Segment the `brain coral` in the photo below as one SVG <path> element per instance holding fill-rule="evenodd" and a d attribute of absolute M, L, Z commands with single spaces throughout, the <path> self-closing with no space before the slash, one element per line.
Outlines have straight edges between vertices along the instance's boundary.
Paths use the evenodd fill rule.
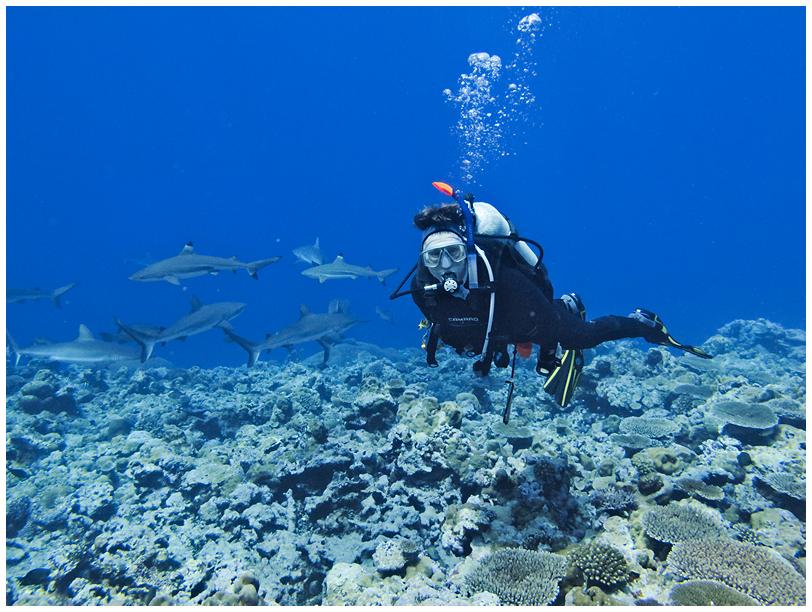
<path fill-rule="evenodd" d="M 628 582 L 630 575 L 626 559 L 620 551 L 611 546 L 599 543 L 583 544 L 575 550 L 570 557 L 573 564 L 584 575 L 585 587 L 590 582 L 599 584 L 606 587 L 612 587 Z"/>
<path fill-rule="evenodd" d="M 713 581 L 690 581 L 676 585 L 670 593 L 671 604 L 679 606 L 754 606 L 758 603 L 748 596 L 721 583 Z"/>
<path fill-rule="evenodd" d="M 517 549 L 502 549 L 484 558 L 474 570 L 467 576 L 467 586 L 473 592 L 487 591 L 498 596 L 502 602 L 511 605 L 546 605 L 555 600 L 558 594 L 558 584 L 566 574 L 568 563 L 565 557 L 548 552 Z"/>
<path fill-rule="evenodd" d="M 671 420 L 663 418 L 649 417 L 627 417 L 622 420 L 620 424 L 620 432 L 627 434 L 634 434 L 651 438 L 660 438 L 670 436 L 679 431 L 680 427 Z"/>
<path fill-rule="evenodd" d="M 672 503 L 666 506 L 655 507 L 643 516 L 642 525 L 646 535 L 658 541 L 672 544 L 683 541 L 699 538 L 707 540 L 721 537 L 725 534 L 722 524 L 713 514 L 698 509 L 693 506 L 676 504 Z"/>
<path fill-rule="evenodd" d="M 726 400 L 715 403 L 711 410 L 712 414 L 721 421 L 727 424 L 732 424 L 741 427 L 751 429 L 769 429 L 773 427 L 778 423 L 778 419 L 774 412 L 767 406 L 760 404 L 754 404 L 730 400 Z"/>
<path fill-rule="evenodd" d="M 805 580 L 787 561 L 768 548 L 724 539 L 707 539 L 703 538 L 676 543 L 666 559 L 670 572 L 682 578 L 701 580 L 715 580 L 748 595 L 763 605 L 805 605 Z"/>

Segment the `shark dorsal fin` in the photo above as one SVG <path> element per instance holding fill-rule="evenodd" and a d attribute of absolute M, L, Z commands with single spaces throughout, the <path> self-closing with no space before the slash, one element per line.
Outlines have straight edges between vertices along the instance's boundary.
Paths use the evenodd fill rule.
<path fill-rule="evenodd" d="M 345 300 L 335 299 L 329 303 L 328 308 L 328 313 L 331 314 L 346 313 L 348 309 L 348 304 Z"/>
<path fill-rule="evenodd" d="M 185 244 L 180 253 L 180 255 L 186 255 L 193 254 L 194 250 L 193 243 L 190 241 Z"/>
<path fill-rule="evenodd" d="M 314 244 L 314 247 L 318 249 L 319 247 L 320 249 L 319 238 L 320 237 L 317 237 Z"/>
<path fill-rule="evenodd" d="M 203 305 L 201 301 L 196 296 L 192 296 L 191 299 L 191 312 L 194 312 L 200 309 Z"/>
<path fill-rule="evenodd" d="M 302 318 L 310 313 L 309 309 L 306 305 L 302 304 L 301 306 L 300 304 L 300 318 Z"/>
<path fill-rule="evenodd" d="M 335 259 L 333 263 L 342 263 L 344 262 L 344 258 L 343 254 L 338 254 Z"/>
<path fill-rule="evenodd" d="M 90 341 L 94 340 L 94 336 L 87 326 L 80 324 L 79 328 L 79 332 L 76 341 Z"/>

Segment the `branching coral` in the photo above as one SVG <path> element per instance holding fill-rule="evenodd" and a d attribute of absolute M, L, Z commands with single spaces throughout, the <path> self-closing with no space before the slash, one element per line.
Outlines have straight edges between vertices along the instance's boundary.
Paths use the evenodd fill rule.
<path fill-rule="evenodd" d="M 674 483 L 677 488 L 694 497 L 699 497 L 706 500 L 713 501 L 718 501 L 724 499 L 724 492 L 720 487 L 707 484 L 701 480 L 692 478 L 685 477 L 678 480 Z"/>
<path fill-rule="evenodd" d="M 771 473 L 765 477 L 761 478 L 772 490 L 798 500 L 805 500 L 806 496 L 806 490 L 805 483 L 789 473 Z"/>
<path fill-rule="evenodd" d="M 672 544 L 683 541 L 699 538 L 707 540 L 724 536 L 724 530 L 719 520 L 709 512 L 702 511 L 692 506 L 673 504 L 654 508 L 644 515 L 642 521 L 643 528 L 646 535 L 658 541 Z"/>
<path fill-rule="evenodd" d="M 679 431 L 680 427 L 670 419 L 651 417 L 627 417 L 622 420 L 620 424 L 620 431 L 625 434 L 634 434 L 644 436 L 650 438 L 661 438 L 673 435 Z"/>
<path fill-rule="evenodd" d="M 726 424 L 730 424 L 749 429 L 770 429 L 778 423 L 778 418 L 770 408 L 762 404 L 754 404 L 731 400 L 724 400 L 714 404 L 711 411 L 714 417 Z"/>
<path fill-rule="evenodd" d="M 669 571 L 681 578 L 703 580 L 715 580 L 748 595 L 763 605 L 805 605 L 805 582 L 803 577 L 795 571 L 789 563 L 768 548 L 725 539 L 707 539 L 703 538 L 676 543 L 666 559 Z"/>
<path fill-rule="evenodd" d="M 713 581 L 691 581 L 679 584 L 672 589 L 670 594 L 671 604 L 679 606 L 754 606 L 758 603 L 750 597 L 721 583 Z"/>
<path fill-rule="evenodd" d="M 593 506 L 600 512 L 606 512 L 611 515 L 626 515 L 631 511 L 637 508 L 637 500 L 634 491 L 631 487 L 624 486 L 610 485 L 604 489 L 596 491 L 592 495 L 590 500 Z"/>
<path fill-rule="evenodd" d="M 612 443 L 625 449 L 634 450 L 638 450 L 650 447 L 656 444 L 651 438 L 637 434 L 613 434 L 609 437 Z"/>
<path fill-rule="evenodd" d="M 630 577 L 628 565 L 624 556 L 620 551 L 611 546 L 598 543 L 580 545 L 571 555 L 570 560 L 583 576 L 586 584 L 597 584 L 607 587 L 614 587 L 626 583 Z"/>
<path fill-rule="evenodd" d="M 566 574 L 568 563 L 565 557 L 551 553 L 530 551 L 521 549 L 502 549 L 484 558 L 474 570 L 467 576 L 467 585 L 472 593 L 486 591 L 497 595 L 503 603 L 514 605 L 547 605 L 554 601 L 558 594 L 558 584 Z"/>

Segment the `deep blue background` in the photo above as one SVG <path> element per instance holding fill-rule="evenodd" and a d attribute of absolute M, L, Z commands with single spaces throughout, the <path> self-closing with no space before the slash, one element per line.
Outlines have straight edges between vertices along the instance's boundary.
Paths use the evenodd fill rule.
<path fill-rule="evenodd" d="M 419 207 L 440 200 L 430 181 L 457 179 L 458 145 L 450 130 L 457 116 L 440 91 L 453 88 L 470 52 L 486 51 L 508 57 L 513 52 L 518 8 L 11 8 L 7 19 L 7 281 L 9 287 L 55 287 L 78 279 L 62 311 L 47 303 L 8 305 L 8 328 L 23 345 L 36 337 L 71 339 L 82 321 L 94 330 L 113 329 L 112 316 L 136 323 L 167 324 L 187 310 L 188 296 L 246 301 L 250 306 L 233 324 L 251 338 L 295 320 L 300 302 L 322 311 L 333 296 L 350 298 L 355 314 L 371 321 L 354 332 L 357 337 L 395 346 L 417 345 L 419 312 L 407 298 L 390 305 L 386 295 L 400 278 L 391 277 L 386 288 L 365 279 L 319 283 L 301 276 L 290 250 L 319 236 L 327 259 L 342 251 L 351 263 L 408 270 L 417 255 L 418 235 L 410 220 Z M 625 314 L 640 304 L 659 312 L 679 339 L 697 344 L 731 319 L 765 317 L 789 326 L 804 327 L 805 34 L 803 8 L 542 8 L 545 32 L 536 49 L 540 75 L 530 82 L 538 99 L 525 145 L 481 175 L 477 196 L 498 206 L 526 234 L 542 242 L 557 293 L 579 290 L 592 314 Z M 243 274 L 186 280 L 187 291 L 165 284 L 127 281 L 140 260 L 174 256 L 189 239 L 201 252 L 250 260 L 280 254 L 285 258 L 252 280 Z M 214 331 L 155 351 L 182 364 L 238 364 L 245 355 Z M 374 315 L 375 305 L 393 310 L 397 326 L 385 324 Z"/>

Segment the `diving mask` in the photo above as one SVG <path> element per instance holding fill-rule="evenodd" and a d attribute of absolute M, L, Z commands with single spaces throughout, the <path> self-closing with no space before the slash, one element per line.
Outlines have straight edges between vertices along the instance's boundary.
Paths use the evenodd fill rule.
<path fill-rule="evenodd" d="M 450 231 L 438 231 L 427 236 L 423 243 L 423 249 L 421 253 L 421 261 L 433 277 L 438 280 L 444 290 L 449 293 L 455 294 L 465 281 L 466 275 L 466 269 L 467 249 L 462 239 L 457 233 Z"/>
<path fill-rule="evenodd" d="M 452 244 L 445 246 L 424 250 L 421 255 L 425 265 L 430 268 L 434 268 L 440 265 L 444 253 L 452 263 L 458 263 L 464 260 L 467 254 L 466 248 L 464 244 Z"/>

